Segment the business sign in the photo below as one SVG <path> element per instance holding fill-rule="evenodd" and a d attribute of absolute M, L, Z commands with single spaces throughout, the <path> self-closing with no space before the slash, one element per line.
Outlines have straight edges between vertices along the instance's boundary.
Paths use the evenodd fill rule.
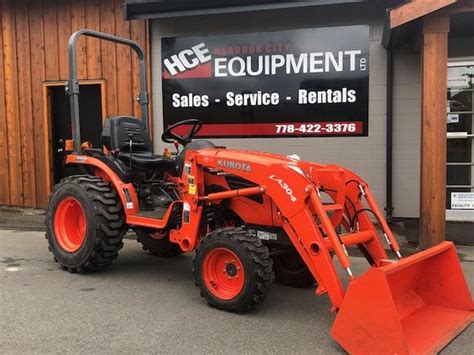
<path fill-rule="evenodd" d="M 452 192 L 451 195 L 451 209 L 474 209 L 474 193 L 464 192 L 466 193 L 460 192 Z"/>
<path fill-rule="evenodd" d="M 162 38 L 162 69 L 164 127 L 184 119 L 195 118 L 205 123 L 199 136 L 203 137 L 348 136 L 368 136 L 369 26 L 350 26 L 255 33 L 169 38 Z"/>

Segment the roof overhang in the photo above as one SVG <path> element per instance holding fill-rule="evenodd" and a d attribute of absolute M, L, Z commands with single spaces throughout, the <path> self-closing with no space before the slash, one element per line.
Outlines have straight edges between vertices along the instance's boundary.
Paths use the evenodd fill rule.
<path fill-rule="evenodd" d="M 369 0 L 266 0 L 201 0 L 199 1 L 191 0 L 127 0 L 124 3 L 124 16 L 125 20 L 140 19 L 157 19 L 204 15 L 233 13 L 280 9 L 304 7 L 311 7 L 327 5 L 338 5 L 354 3 L 364 3 Z"/>
<path fill-rule="evenodd" d="M 429 1 L 423 0 L 411 0 L 391 9 L 387 9 L 384 24 L 382 43 L 385 48 L 392 48 L 407 42 L 413 39 L 414 35 L 421 33 L 422 19 L 425 16 L 435 13 L 440 15 L 447 14 L 451 17 L 450 37 L 474 36 L 474 23 L 471 18 L 474 12 L 474 1 L 470 0 L 433 0 Z"/>

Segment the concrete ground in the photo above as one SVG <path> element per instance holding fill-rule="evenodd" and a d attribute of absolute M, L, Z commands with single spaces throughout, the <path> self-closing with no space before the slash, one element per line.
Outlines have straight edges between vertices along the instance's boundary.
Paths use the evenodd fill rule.
<path fill-rule="evenodd" d="M 70 274 L 59 269 L 48 250 L 42 232 L 0 230 L 0 353 L 156 353 L 344 353 L 330 336 L 329 331 L 335 316 L 329 311 L 330 305 L 327 296 L 315 297 L 312 289 L 296 289 L 274 284 L 267 299 L 256 311 L 243 315 L 231 314 L 209 308 L 195 287 L 191 273 L 191 255 L 169 259 L 154 258 L 143 252 L 135 241 L 127 239 L 118 259 L 107 271 L 85 275 Z M 472 325 L 443 350 L 444 354 L 472 354 L 474 328 Z M 474 286 L 474 247 L 459 247 L 463 268 L 471 290 Z M 362 258 L 351 258 L 356 272 L 365 269 L 365 263 Z"/>
<path fill-rule="evenodd" d="M 45 211 L 42 209 L 24 208 L 20 207 L 0 206 L 0 229 L 5 230 L 14 230 L 37 231 L 44 231 L 45 229 L 44 223 L 45 217 Z"/>

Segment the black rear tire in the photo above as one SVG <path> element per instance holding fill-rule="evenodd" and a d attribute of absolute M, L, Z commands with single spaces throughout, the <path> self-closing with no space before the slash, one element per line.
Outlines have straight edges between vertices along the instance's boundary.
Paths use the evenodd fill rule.
<path fill-rule="evenodd" d="M 292 287 L 296 287 L 300 288 L 313 286 L 315 283 L 315 279 L 301 257 L 296 250 L 283 254 L 275 255 L 273 258 L 273 265 L 276 279 L 281 283 Z"/>
<path fill-rule="evenodd" d="M 165 235 L 160 239 L 155 239 L 150 236 L 148 231 L 143 229 L 136 229 L 137 241 L 142 244 L 142 248 L 153 256 L 162 257 L 168 258 L 175 257 L 183 253 L 179 245 L 175 243 L 172 243 L 169 239 L 169 234 Z"/>
<path fill-rule="evenodd" d="M 241 228 L 227 227 L 213 231 L 203 239 L 197 248 L 193 262 L 193 272 L 197 286 L 200 290 L 201 296 L 205 298 L 210 306 L 227 311 L 241 313 L 250 310 L 262 302 L 267 296 L 274 277 L 271 258 L 268 249 L 257 236 Z M 225 263 L 225 269 L 216 266 L 218 273 L 229 279 L 240 275 L 242 282 L 240 287 L 232 298 L 224 298 L 216 295 L 216 290 L 212 290 L 209 284 L 214 285 L 214 289 L 225 289 L 226 285 L 219 285 L 219 275 L 209 282 L 208 265 L 206 261 L 211 255 L 225 250 L 232 255 L 231 259 L 238 259 Z"/>
<path fill-rule="evenodd" d="M 55 186 L 50 196 L 46 212 L 46 236 L 49 246 L 49 250 L 54 254 L 54 260 L 60 264 L 62 268 L 72 273 L 79 272 L 83 273 L 102 269 L 110 265 L 118 256 L 118 252 L 123 246 L 122 238 L 128 229 L 126 223 L 122 204 L 115 189 L 107 182 L 98 177 L 90 175 L 65 177 L 60 183 Z M 66 250 L 58 240 L 55 228 L 55 217 L 58 206 L 61 201 L 72 198 L 81 206 L 85 219 L 85 225 L 84 240 L 78 249 L 73 251 Z"/>

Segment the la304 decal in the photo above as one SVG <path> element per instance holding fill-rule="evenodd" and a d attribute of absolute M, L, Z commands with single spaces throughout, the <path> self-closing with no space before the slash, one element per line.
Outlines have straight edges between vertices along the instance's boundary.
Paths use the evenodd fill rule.
<path fill-rule="evenodd" d="M 297 199 L 292 190 L 287 183 L 282 180 L 283 179 L 278 178 L 273 174 L 269 176 L 270 179 L 278 183 L 279 185 L 285 192 L 290 198 L 290 199 L 292 202 L 296 202 L 297 200 Z"/>

